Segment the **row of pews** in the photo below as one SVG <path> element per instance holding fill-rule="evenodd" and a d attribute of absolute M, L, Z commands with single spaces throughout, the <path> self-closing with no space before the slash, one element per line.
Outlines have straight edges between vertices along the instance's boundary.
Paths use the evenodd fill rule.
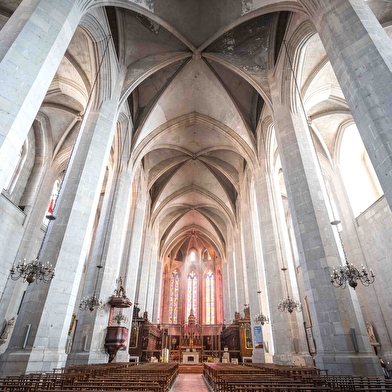
<path fill-rule="evenodd" d="M 19 376 L 8 376 L 0 379 L 0 391 L 19 392 L 41 392 L 45 391 L 60 392 L 89 391 L 122 391 L 145 392 L 168 392 L 178 375 L 178 363 L 145 363 L 139 364 L 128 362 L 130 363 L 123 363 L 93 364 L 85 365 L 71 365 L 61 369 L 57 369 L 52 372 L 46 373 L 32 373 Z"/>
<path fill-rule="evenodd" d="M 349 392 L 353 391 L 364 392 L 385 392 L 392 391 L 392 382 L 381 377 L 370 377 L 346 375 L 321 375 L 317 369 L 313 368 L 299 367 L 269 364 L 248 364 L 241 366 L 230 364 L 212 363 L 214 364 L 204 364 L 203 374 L 206 381 L 212 391 L 217 392 L 273 392 L 277 391 L 286 392 L 292 391 L 299 392 L 321 392 L 325 391 L 338 392 Z"/>

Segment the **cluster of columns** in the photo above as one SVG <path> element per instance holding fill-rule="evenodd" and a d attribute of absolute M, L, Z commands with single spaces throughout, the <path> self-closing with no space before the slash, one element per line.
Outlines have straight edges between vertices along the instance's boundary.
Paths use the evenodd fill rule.
<path fill-rule="evenodd" d="M 95 335 L 88 352 L 66 353 L 67 337 L 89 248 L 97 206 L 118 118 L 122 86 L 125 75 L 121 68 L 110 83 L 110 94 L 86 111 L 58 200 L 56 214 L 58 218 L 49 227 L 41 258 L 56 261 L 56 284 L 28 287 L 7 350 L 0 358 L 0 372 L 48 371 L 64 365 L 68 359 L 74 361 L 102 362 L 102 321 L 97 315 L 87 314 L 82 322 L 84 326 L 77 338 L 81 347 L 86 336 Z M 317 348 L 316 365 L 338 374 L 342 368 L 349 373 L 380 374 L 378 360 L 372 353 L 355 293 L 347 291 L 337 294 L 329 283 L 329 268 L 337 264 L 337 250 L 326 205 L 325 194 L 306 125 L 301 116 L 281 96 L 283 78 L 271 73 L 269 80 L 273 105 L 273 116 L 298 250 L 303 292 L 308 297 Z M 390 133 L 392 118 L 390 87 L 392 80 L 391 64 L 392 44 L 365 3 L 359 0 L 329 1 L 302 1 L 312 12 L 312 20 L 317 29 L 379 178 L 388 202 L 392 206 L 392 195 Z M 1 162 L 0 187 L 4 186 L 61 60 L 80 21 L 88 1 L 54 0 L 23 1 L 0 33 L 0 73 L 3 77 L 0 93 L 1 122 L 0 157 Z M 101 239 L 94 252 L 98 262 L 101 255 L 113 254 L 118 258 L 106 266 L 102 277 L 101 294 L 111 295 L 117 277 L 123 273 L 129 277 L 126 287 L 129 297 L 134 298 L 139 280 L 148 281 L 150 271 L 158 268 L 151 255 L 145 255 L 146 241 L 153 241 L 154 235 L 143 236 L 146 213 L 146 200 L 139 199 L 125 164 L 120 172 L 112 175 L 121 177 L 117 189 L 112 189 L 106 203 L 106 212 L 111 211 L 113 197 L 114 215 L 106 214 L 105 223 L 100 224 Z M 270 173 L 266 167 L 253 174 L 262 242 L 262 255 L 256 256 L 256 249 L 245 251 L 238 242 L 233 248 L 237 257 L 230 256 L 237 268 L 227 272 L 226 283 L 236 281 L 237 305 L 251 297 L 255 308 L 254 295 L 262 278 L 267 283 L 269 308 L 275 309 L 282 289 L 279 259 L 279 226 L 274 217 L 276 211 L 271 205 Z M 275 358 L 283 362 L 283 357 L 291 350 L 285 338 L 287 318 L 273 310 L 271 314 L 270 334 L 275 342 Z M 113 232 L 119 223 L 125 233 L 124 212 L 133 224 L 128 235 L 119 233 L 129 245 L 127 250 L 106 241 L 107 224 Z M 353 353 L 344 334 L 348 325 L 357 331 L 359 353 Z M 242 211 L 242 237 L 252 231 L 249 217 Z M 146 305 L 153 307 L 155 295 L 145 288 L 140 292 Z M 8 267 L 4 265 L 0 281 L 1 287 L 6 288 Z M 247 270 L 236 261 L 247 258 Z M 27 345 L 23 348 L 28 324 L 30 328 Z M 139 268 L 140 259 L 148 260 L 149 265 Z M 119 261 L 122 257 L 130 261 L 126 268 Z M 95 274 L 91 271 L 90 284 L 94 284 Z M 251 273 L 258 269 L 264 277 Z M 264 263 L 264 272 L 257 264 Z"/>

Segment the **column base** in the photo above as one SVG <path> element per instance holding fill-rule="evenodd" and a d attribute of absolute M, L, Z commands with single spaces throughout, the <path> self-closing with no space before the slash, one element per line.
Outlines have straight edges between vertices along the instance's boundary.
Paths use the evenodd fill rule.
<path fill-rule="evenodd" d="M 66 363 L 67 365 L 76 364 L 97 364 L 108 363 L 108 355 L 102 352 L 90 351 L 72 351 L 68 356 Z"/>
<path fill-rule="evenodd" d="M 375 355 L 367 354 L 355 354 L 351 355 L 345 354 L 335 354 L 327 355 L 316 355 L 315 360 L 316 367 L 319 369 L 323 369 L 328 370 L 328 374 L 337 375 L 341 374 L 346 375 L 345 374 L 367 376 L 383 376 L 382 370 L 379 359 Z"/>
<path fill-rule="evenodd" d="M 66 363 L 67 355 L 62 351 L 48 349 L 44 348 L 45 349 L 20 350 L 9 352 L 7 351 L 0 356 L 0 376 L 2 377 L 10 375 L 19 375 L 34 372 L 50 372 L 54 369 L 64 367 Z"/>

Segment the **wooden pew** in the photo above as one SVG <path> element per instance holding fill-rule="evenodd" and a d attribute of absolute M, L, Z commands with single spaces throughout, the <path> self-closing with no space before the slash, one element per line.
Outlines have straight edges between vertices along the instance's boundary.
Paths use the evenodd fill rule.
<path fill-rule="evenodd" d="M 119 391 L 168 392 L 178 375 L 178 363 L 165 364 L 161 363 L 146 364 L 136 365 L 132 363 L 112 363 L 110 364 L 78 365 L 73 365 L 60 369 L 56 369 L 51 373 L 43 373 L 27 374 L 15 377 L 11 376 L 0 379 L 0 391 L 9 392 L 19 392 L 70 391 L 80 390 Z"/>

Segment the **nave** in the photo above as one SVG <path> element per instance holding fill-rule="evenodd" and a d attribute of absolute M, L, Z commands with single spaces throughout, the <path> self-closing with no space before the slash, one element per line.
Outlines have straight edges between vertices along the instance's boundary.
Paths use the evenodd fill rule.
<path fill-rule="evenodd" d="M 139 362 L 199 363 L 232 360 L 289 366 L 315 366 L 333 375 L 384 377 L 379 363 L 392 364 L 392 92 L 392 1 L 381 0 L 0 0 L 0 377 L 35 373 L 40 381 L 52 369 L 75 365 Z M 116 387 L 121 369 L 104 381 Z M 74 388 L 67 376 L 55 374 L 53 378 Z M 123 376 L 132 378 L 136 368 L 130 367 Z M 148 390 L 162 388 L 149 381 Z"/>

